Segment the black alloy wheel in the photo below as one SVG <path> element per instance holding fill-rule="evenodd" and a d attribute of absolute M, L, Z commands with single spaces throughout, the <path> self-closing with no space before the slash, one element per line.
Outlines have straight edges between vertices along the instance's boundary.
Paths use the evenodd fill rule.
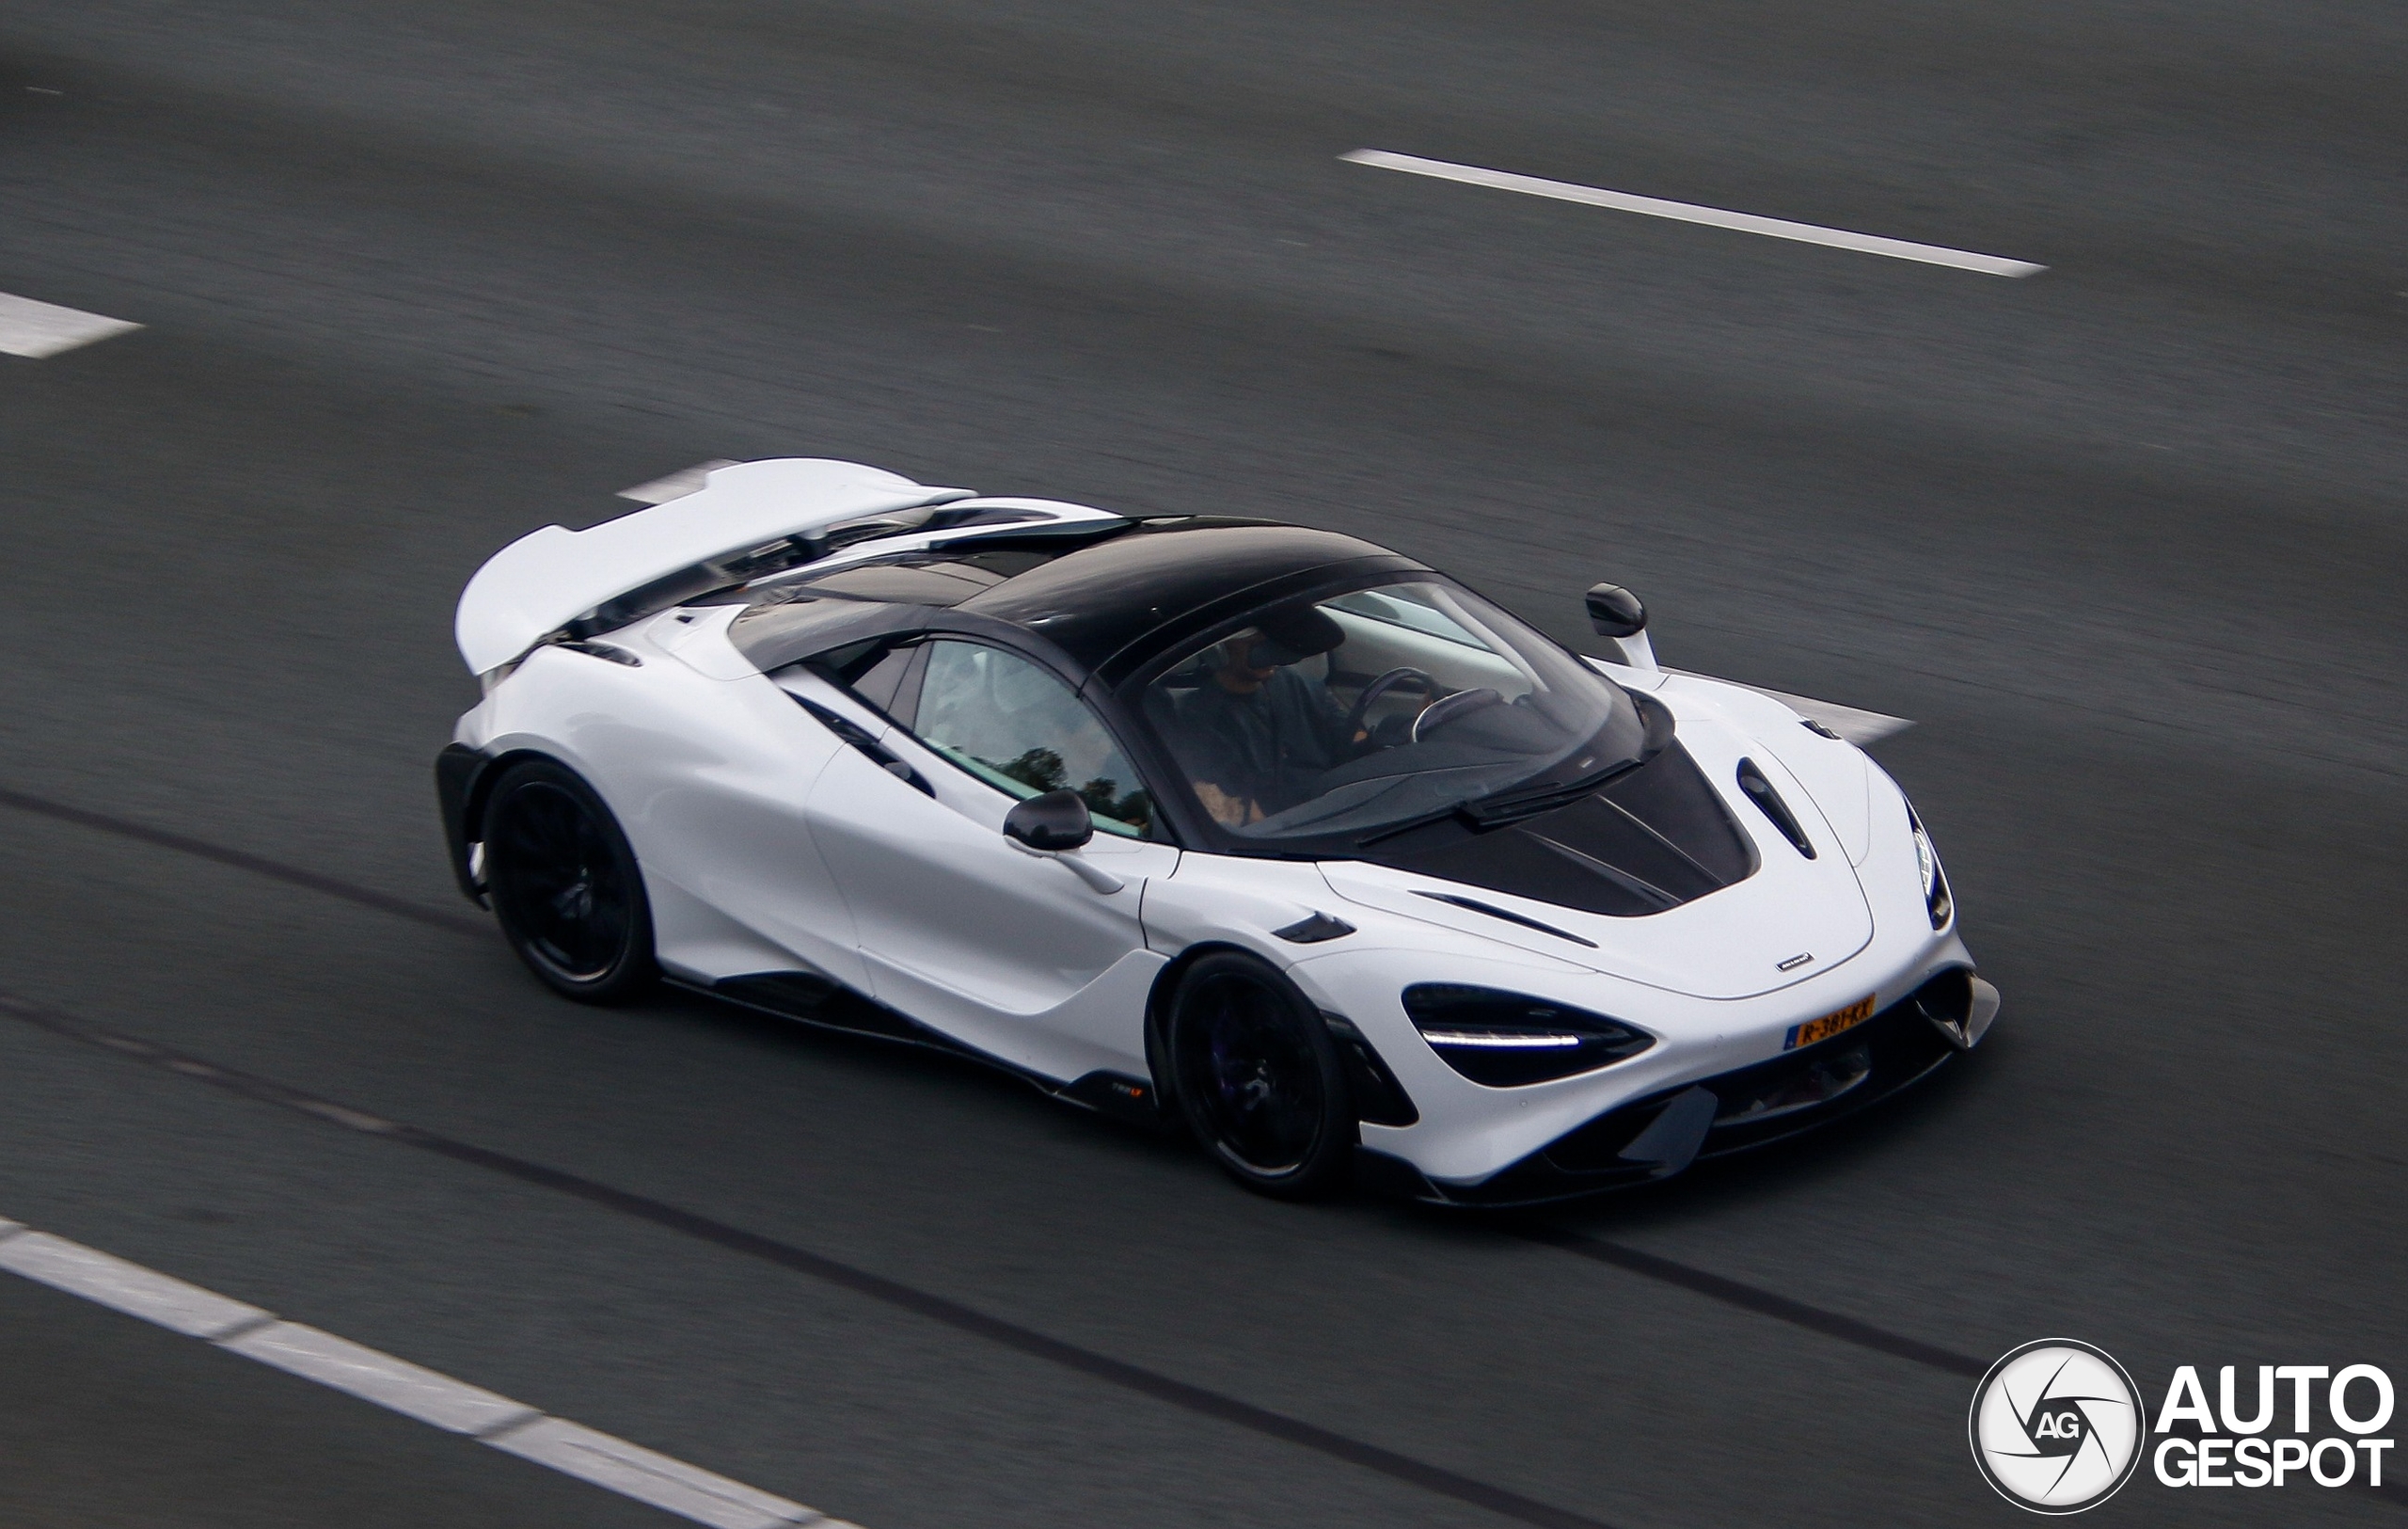
<path fill-rule="evenodd" d="M 1194 1134 L 1228 1172 L 1250 1188 L 1280 1198 L 1304 1199 L 1326 1193 L 1346 1179 L 1357 1136 L 1351 1096 L 1336 1047 L 1319 1013 L 1291 981 L 1253 956 L 1228 950 L 1205 956 L 1183 974 L 1171 1004 L 1167 1027 L 1173 1088 Z"/>
<path fill-rule="evenodd" d="M 548 760 L 531 759 L 511 766 L 493 789 L 483 815 L 484 868 L 489 898 L 506 938 L 530 969 L 555 991 L 580 1001 L 608 1004 L 631 995 L 656 975 L 649 911 L 635 856 L 607 806 L 575 772 Z"/>

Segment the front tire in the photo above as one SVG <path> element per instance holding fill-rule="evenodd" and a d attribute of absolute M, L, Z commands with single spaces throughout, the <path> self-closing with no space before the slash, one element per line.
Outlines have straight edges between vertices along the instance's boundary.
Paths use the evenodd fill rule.
<path fill-rule="evenodd" d="M 649 909 L 636 858 L 609 808 L 578 774 L 550 760 L 531 759 L 510 766 L 493 788 L 483 814 L 484 868 L 489 897 L 505 937 L 528 968 L 555 992 L 582 1002 L 605 1004 L 622 1001 L 647 985 L 656 975 Z"/>
<path fill-rule="evenodd" d="M 1301 1200 L 1325 1195 L 1347 1177 L 1356 1136 L 1353 1105 L 1340 1059 L 1322 1017 L 1290 980 L 1253 956 L 1232 951 L 1208 954 L 1183 973 L 1172 1000 L 1166 1029 L 1174 1091 L 1194 1135 L 1228 1173 L 1250 1189 L 1282 1199 Z"/>

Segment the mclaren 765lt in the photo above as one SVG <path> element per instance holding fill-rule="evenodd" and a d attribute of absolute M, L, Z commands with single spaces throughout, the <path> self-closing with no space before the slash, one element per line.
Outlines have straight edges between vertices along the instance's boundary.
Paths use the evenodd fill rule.
<path fill-rule="evenodd" d="M 779 1014 L 969 1053 L 1101 1112 L 1185 1127 L 1241 1183 L 1274 1195 L 1308 1196 L 1350 1178 L 1435 1202 L 1518 1204 L 1649 1180 L 1834 1119 L 1909 1085 L 1983 1039 L 1999 995 L 1974 974 L 1933 844 L 1896 784 L 1844 736 L 1761 691 L 1658 668 L 1636 597 L 1598 584 L 1586 604 L 1611 659 L 1579 657 L 1439 571 L 1353 536 L 1252 518 L 1131 517 L 1048 500 L 977 497 L 847 462 L 781 458 L 720 467 L 696 492 L 577 532 L 547 526 L 496 553 L 463 592 L 455 634 L 484 693 L 437 762 L 444 819 L 458 879 L 538 978 L 570 998 L 608 1003 L 660 979 Z"/>

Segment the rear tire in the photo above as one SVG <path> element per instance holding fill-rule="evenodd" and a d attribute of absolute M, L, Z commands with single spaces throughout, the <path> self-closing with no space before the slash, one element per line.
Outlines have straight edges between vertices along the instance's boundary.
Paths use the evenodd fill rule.
<path fill-rule="evenodd" d="M 1286 978 L 1256 957 L 1230 950 L 1203 956 L 1182 975 L 1170 1005 L 1166 1039 L 1174 1092 L 1196 1138 L 1227 1172 L 1252 1190 L 1281 1199 L 1301 1200 L 1324 1196 L 1348 1178 L 1357 1134 L 1353 1105 L 1339 1055 L 1318 1011 Z"/>
<path fill-rule="evenodd" d="M 621 1002 L 649 984 L 657 974 L 648 905 L 636 857 L 605 803 L 578 774 L 550 760 L 529 759 L 508 767 L 487 799 L 482 828 L 488 895 L 504 935 L 523 963 L 552 990 L 578 1001 L 598 1004 Z"/>

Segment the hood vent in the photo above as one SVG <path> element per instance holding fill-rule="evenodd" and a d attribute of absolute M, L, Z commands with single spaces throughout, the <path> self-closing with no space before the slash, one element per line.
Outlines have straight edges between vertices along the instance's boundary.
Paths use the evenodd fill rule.
<path fill-rule="evenodd" d="M 1798 851 L 1801 855 L 1810 860 L 1816 858 L 1816 851 L 1780 794 L 1751 758 L 1742 758 L 1738 763 L 1736 776 L 1738 787 Z"/>
<path fill-rule="evenodd" d="M 1552 811 L 1481 833 L 1411 834 L 1379 845 L 1361 858 L 1403 870 L 1608 916 L 1634 917 L 1664 912 L 1746 879 L 1759 868 L 1755 850 L 1686 750 L 1675 741 L 1640 766 L 1609 780 L 1595 792 Z"/>
<path fill-rule="evenodd" d="M 1416 895 L 1499 919 L 1593 949 L 1597 948 L 1595 942 L 1521 915 L 1472 899 L 1420 890 Z"/>

